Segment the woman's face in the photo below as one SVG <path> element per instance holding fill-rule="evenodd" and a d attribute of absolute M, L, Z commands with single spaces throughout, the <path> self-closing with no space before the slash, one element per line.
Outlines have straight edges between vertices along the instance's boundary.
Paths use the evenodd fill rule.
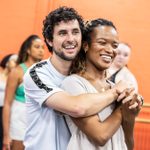
<path fill-rule="evenodd" d="M 131 51 L 129 47 L 126 45 L 121 43 L 120 45 L 119 43 L 119 45 L 116 52 L 117 52 L 116 58 L 115 58 L 113 63 L 115 63 L 113 64 L 120 68 L 124 67 L 126 64 L 127 66 L 127 64 L 129 60 Z"/>
<path fill-rule="evenodd" d="M 32 41 L 32 43 L 31 47 L 28 52 L 29 56 L 30 57 L 36 61 L 39 61 L 43 59 L 44 55 L 44 44 L 42 40 L 40 39 L 36 39 Z"/>
<path fill-rule="evenodd" d="M 91 34 L 91 44 L 86 46 L 87 50 L 87 56 L 86 54 L 87 59 L 87 63 L 93 64 L 94 66 L 100 70 L 104 70 L 108 68 L 111 64 L 114 59 L 115 55 L 116 57 L 116 51 L 115 53 L 117 46 L 118 48 L 118 42 L 119 42 L 118 38 L 118 34 L 116 30 L 113 27 L 109 26 L 98 26 L 97 28 L 96 26 Z"/>

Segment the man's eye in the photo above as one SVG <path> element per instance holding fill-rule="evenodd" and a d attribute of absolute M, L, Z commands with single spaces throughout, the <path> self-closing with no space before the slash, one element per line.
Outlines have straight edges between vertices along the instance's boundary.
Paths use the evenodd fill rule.
<path fill-rule="evenodd" d="M 79 31 L 77 30 L 75 31 L 73 31 L 73 33 L 74 35 L 79 33 Z"/>
<path fill-rule="evenodd" d="M 62 36 L 66 35 L 66 32 L 60 32 L 59 35 Z"/>

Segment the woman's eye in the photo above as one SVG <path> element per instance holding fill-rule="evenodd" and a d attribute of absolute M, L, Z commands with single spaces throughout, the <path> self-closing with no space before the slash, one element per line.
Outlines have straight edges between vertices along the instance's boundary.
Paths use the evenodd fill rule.
<path fill-rule="evenodd" d="M 104 45 L 107 43 L 104 41 L 98 41 L 99 44 Z"/>
<path fill-rule="evenodd" d="M 114 49 L 118 48 L 118 44 L 116 43 L 117 44 L 113 44 L 112 46 Z"/>
<path fill-rule="evenodd" d="M 40 46 L 38 45 L 33 46 L 36 48 L 40 48 Z"/>

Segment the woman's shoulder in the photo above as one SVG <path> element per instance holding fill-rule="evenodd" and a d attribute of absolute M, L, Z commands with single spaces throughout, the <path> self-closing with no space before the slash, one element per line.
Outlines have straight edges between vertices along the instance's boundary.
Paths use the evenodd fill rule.
<path fill-rule="evenodd" d="M 68 76 L 62 81 L 65 82 L 70 82 L 75 81 L 79 81 L 83 78 L 82 77 L 76 74 L 72 74 Z"/>
<path fill-rule="evenodd" d="M 120 71 L 120 73 L 124 74 L 125 75 L 129 75 L 133 76 L 133 74 L 127 67 L 123 67 Z"/>
<path fill-rule="evenodd" d="M 23 76 L 23 72 L 22 68 L 18 65 L 14 68 L 13 68 L 9 74 L 9 77 L 16 78 L 14 79 L 18 78 L 22 78 Z"/>

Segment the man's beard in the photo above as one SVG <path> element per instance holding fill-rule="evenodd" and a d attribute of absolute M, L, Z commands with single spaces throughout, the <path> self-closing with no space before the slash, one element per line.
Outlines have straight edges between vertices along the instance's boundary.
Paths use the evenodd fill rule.
<path fill-rule="evenodd" d="M 56 51 L 53 47 L 53 52 L 62 59 L 67 61 L 71 61 L 74 60 L 77 54 L 71 57 L 66 56 L 63 52 L 60 52 Z"/>

